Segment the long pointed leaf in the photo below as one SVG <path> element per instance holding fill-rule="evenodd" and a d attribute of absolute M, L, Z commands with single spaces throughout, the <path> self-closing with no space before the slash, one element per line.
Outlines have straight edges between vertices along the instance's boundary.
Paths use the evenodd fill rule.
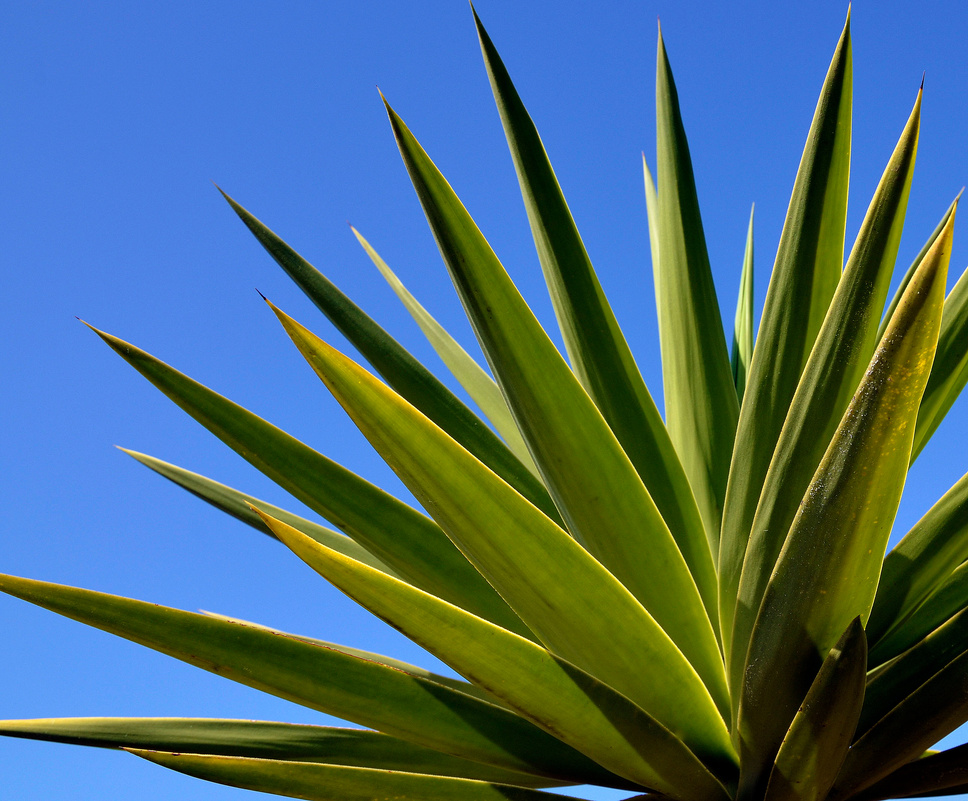
<path fill-rule="evenodd" d="M 791 400 L 841 274 L 846 218 L 851 122 L 851 55 L 848 18 L 827 74 L 802 156 L 781 237 L 753 353 L 736 434 L 725 503 L 719 560 L 721 629 L 728 658 L 737 595 L 748 539 L 763 482 Z"/>
<path fill-rule="evenodd" d="M 834 782 L 845 758 L 859 718 L 864 694 L 867 664 L 867 646 L 863 628 L 859 618 L 855 618 L 825 660 L 781 745 L 768 785 L 765 801 L 823 801 Z"/>
<path fill-rule="evenodd" d="M 722 664 L 716 637 L 689 569 L 648 491 L 601 414 L 531 312 L 483 236 L 442 175 L 389 105 L 388 112 L 402 155 L 446 263 L 489 362 L 546 483 L 571 533 L 634 594 L 707 680 L 720 703 L 724 695 L 717 690 Z"/>
<path fill-rule="evenodd" d="M 952 571 L 953 567 L 968 559 L 968 474 L 966 474 L 923 516 L 886 556 L 867 630 L 874 648 L 872 655 L 884 653 L 880 641 L 888 632 L 903 623 Z"/>
<path fill-rule="evenodd" d="M 869 618 L 887 541 L 906 475 L 918 406 L 928 375 L 939 330 L 952 227 L 951 222 L 921 263 L 808 488 L 766 590 L 750 640 L 739 711 L 739 727 L 746 788 L 758 787 L 785 731 L 818 670 L 823 656 L 854 617 Z"/>
<path fill-rule="evenodd" d="M 958 794 L 968 792 L 968 745 L 962 745 L 954 748 L 917 759 L 899 768 L 855 797 L 856 801 L 879 801 L 892 798 Z"/>
<path fill-rule="evenodd" d="M 912 456 L 912 464 L 936 430 L 968 381 L 968 269 L 962 275 L 946 299 L 937 352 L 919 413 Z"/>
<path fill-rule="evenodd" d="M 505 701 L 521 714 L 617 774 L 651 788 L 685 798 L 723 798 L 725 790 L 675 734 L 694 742 L 687 732 L 670 731 L 627 699 L 579 668 L 520 637 L 497 627 L 322 546 L 282 523 L 267 520 L 282 540 L 302 559 L 341 590 L 443 660 L 467 678 Z M 692 747 L 720 770 L 735 771 L 735 764 L 714 749 Z M 648 656 L 643 656 L 644 670 L 648 665 Z"/>
<path fill-rule="evenodd" d="M 734 333 L 731 354 L 731 368 L 738 399 L 741 403 L 745 391 L 746 381 L 754 344 L 754 302 L 753 298 L 754 276 L 754 259 L 753 236 L 754 208 L 751 209 L 734 324 Z"/>
<path fill-rule="evenodd" d="M 913 109 L 879 183 L 853 247 L 844 271 L 792 401 L 765 478 L 752 526 L 739 586 L 730 649 L 730 686 L 733 693 L 739 693 L 749 639 L 765 588 L 801 501 L 877 345 L 876 334 L 899 245 L 915 161 L 919 129 L 921 96 L 919 92 Z"/>
<path fill-rule="evenodd" d="M 536 472 L 532 459 L 496 383 L 459 344 L 427 311 L 409 291 L 367 240 L 351 225 L 352 231 L 371 260 L 418 325 L 440 358 L 503 438 L 508 446 L 521 462 Z"/>
<path fill-rule="evenodd" d="M 491 430 L 428 370 L 324 276 L 249 212 L 223 193 L 225 198 L 252 233 L 285 271 L 394 389 L 405 397 L 547 514 L 556 516 L 555 507 L 541 483 Z"/>
<path fill-rule="evenodd" d="M 327 648 L 244 625 L 112 595 L 11 576 L 0 576 L 0 590 L 65 616 L 141 644 L 243 684 L 306 706 L 448 754 L 505 768 L 560 779 L 608 783 L 608 773 L 567 746 L 508 711 L 411 674 Z"/>
<path fill-rule="evenodd" d="M 515 167 L 537 251 L 572 367 L 641 477 L 686 560 L 711 617 L 717 617 L 715 565 L 694 496 L 666 428 L 601 287 L 536 128 L 490 38 L 475 13 L 475 21 L 488 74 Z"/>
<path fill-rule="evenodd" d="M 128 749 L 136 755 L 161 766 L 205 780 L 236 787 L 311 801 L 373 801 L 377 799 L 394 799 L 398 801 L 557 801 L 559 796 L 520 787 L 456 778 L 390 770 L 225 756 L 215 756 Z"/>
<path fill-rule="evenodd" d="M 732 751 L 724 722 L 700 676 L 710 672 L 713 689 L 724 690 L 722 664 L 693 666 L 631 593 L 560 528 L 413 407 L 356 364 L 333 349 L 283 313 L 274 309 L 296 346 L 382 456 L 470 560 L 550 649 L 621 692 L 702 752 L 728 754 Z"/>
<path fill-rule="evenodd" d="M 124 748 L 331 764 L 459 777 L 531 787 L 555 786 L 556 781 L 510 771 L 447 755 L 374 731 L 259 721 L 187 718 L 63 718 L 0 721 L 0 735 L 104 748 Z"/>
<path fill-rule="evenodd" d="M 241 407 L 192 380 L 147 353 L 111 335 L 92 329 L 113 349 L 174 402 L 254 466 L 387 564 L 403 578 L 519 633 L 528 633 L 524 626 L 433 521 Z"/>
<path fill-rule="evenodd" d="M 660 30 L 658 45 L 656 91 L 659 261 L 661 280 L 656 282 L 656 291 L 667 426 L 697 500 L 712 551 L 718 554 L 724 498 L 738 415 L 738 405 L 718 302 L 708 259 L 691 161 L 680 111 L 677 94 Z"/>
<path fill-rule="evenodd" d="M 151 456 L 120 447 L 123 452 L 189 492 L 224 512 L 268 535 L 275 537 L 252 507 L 256 507 L 276 518 L 283 520 L 314 539 L 382 571 L 398 577 L 392 569 L 350 538 L 261 500 L 240 492 L 222 484 Z"/>

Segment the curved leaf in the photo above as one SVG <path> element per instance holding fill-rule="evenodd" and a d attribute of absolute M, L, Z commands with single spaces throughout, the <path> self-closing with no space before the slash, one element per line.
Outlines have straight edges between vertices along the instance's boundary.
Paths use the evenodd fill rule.
<path fill-rule="evenodd" d="M 697 500 L 711 549 L 718 554 L 721 522 L 729 467 L 738 415 L 738 405 L 717 297 L 709 264 L 689 150 L 679 108 L 678 98 L 660 30 L 658 44 L 656 90 L 659 260 L 660 280 L 656 282 L 656 292 L 667 426 Z"/>
<path fill-rule="evenodd" d="M 861 793 L 855 796 L 856 801 L 874 801 L 902 797 L 915 797 L 958 794 L 968 792 L 968 745 L 962 745 L 942 752 L 931 754 L 907 763 Z"/>
<path fill-rule="evenodd" d="M 372 444 L 463 552 L 547 647 L 628 697 L 695 748 L 721 755 L 732 753 L 725 724 L 700 676 L 719 667 L 709 680 L 716 689 L 723 690 L 722 664 L 693 666 L 632 594 L 565 532 L 426 418 L 366 371 L 273 307 L 293 342 Z"/>
<path fill-rule="evenodd" d="M 317 306 L 396 391 L 406 398 L 537 506 L 553 517 L 557 512 L 543 485 L 490 429 L 418 361 L 324 276 L 256 218 L 223 192 L 225 199 L 267 251 Z"/>
<path fill-rule="evenodd" d="M 304 561 L 342 591 L 449 664 L 462 675 L 507 702 L 521 714 L 612 771 L 642 785 L 685 798 L 725 798 L 725 790 L 676 735 L 692 743 L 693 750 L 721 771 L 734 772 L 736 764 L 714 747 L 681 730 L 671 732 L 647 712 L 579 668 L 528 641 L 326 548 L 283 524 L 267 519 L 278 535 Z M 643 668 L 648 669 L 648 656 L 643 657 Z"/>
<path fill-rule="evenodd" d="M 750 641 L 738 718 L 744 768 L 749 765 L 746 788 L 758 787 L 787 727 L 820 667 L 822 657 L 854 617 L 869 618 L 887 541 L 907 472 L 917 410 L 929 372 L 939 330 L 952 227 L 952 221 L 923 260 L 894 315 L 806 493 L 766 589 Z"/>
<path fill-rule="evenodd" d="M 573 536 L 632 592 L 706 679 L 719 704 L 723 703 L 722 681 L 714 675 L 723 672 L 718 643 L 694 581 L 676 543 L 647 490 L 604 418 L 539 324 L 459 199 L 398 116 L 387 107 L 397 142 L 443 256 L 486 355 L 538 467 Z"/>
<path fill-rule="evenodd" d="M 248 411 L 184 375 L 149 354 L 117 338 L 92 328 L 106 343 L 181 408 L 266 475 L 387 564 L 403 578 L 517 632 L 528 634 L 524 625 L 430 519 Z"/>
<path fill-rule="evenodd" d="M 913 109 L 879 183 L 854 244 L 844 272 L 792 400 L 763 485 L 749 537 L 736 602 L 730 651 L 730 689 L 738 695 L 750 635 L 768 581 L 806 490 L 861 379 L 877 343 L 876 333 L 898 250 L 915 162 L 919 130 L 921 97 L 919 92 Z"/>
<path fill-rule="evenodd" d="M 968 475 L 965 475 L 923 516 L 886 556 L 867 630 L 874 647 L 872 653 L 874 664 L 900 651 L 892 651 L 880 642 L 889 632 L 903 624 L 923 602 L 952 572 L 952 566 L 968 560 Z"/>
<path fill-rule="evenodd" d="M 729 661 L 746 655 L 732 656 L 729 646 L 738 589 L 750 531 L 765 476 L 793 395 L 841 274 L 846 219 L 851 123 L 851 51 L 848 18 L 827 73 L 801 160 L 783 229 L 755 344 L 736 433 L 723 514 L 722 539 L 719 557 L 721 632 Z"/>
<path fill-rule="evenodd" d="M 240 788 L 313 801 L 373 801 L 377 799 L 394 799 L 398 801 L 557 801 L 559 796 L 525 788 L 464 779 L 389 770 L 225 756 L 214 756 L 127 749 L 132 753 L 161 766 L 205 780 Z"/>
<path fill-rule="evenodd" d="M 104 748 L 124 748 L 331 764 L 466 778 L 531 787 L 555 786 L 557 781 L 514 772 L 451 756 L 374 731 L 259 721 L 186 718 L 63 718 L 0 721 L 0 735 Z"/>
<path fill-rule="evenodd" d="M 859 718 L 864 694 L 867 664 L 867 647 L 865 634 L 859 618 L 855 618 L 826 658 L 781 744 L 768 784 L 765 801 L 823 801 L 834 782 L 845 758 Z"/>
<path fill-rule="evenodd" d="M 275 536 L 251 507 L 256 507 L 276 518 L 283 520 L 314 539 L 384 572 L 399 577 L 392 569 L 350 538 L 266 502 L 245 494 L 200 475 L 148 455 L 123 448 L 118 448 L 125 453 L 169 480 L 222 511 L 270 536 Z"/>
<path fill-rule="evenodd" d="M 537 130 L 488 35 L 475 12 L 475 22 L 490 82 L 510 149 L 539 258 L 573 370 L 601 412 L 642 479 L 678 545 L 699 588 L 711 618 L 718 616 L 715 566 L 695 498 L 668 433 L 599 282 Z"/>
<path fill-rule="evenodd" d="M 753 241 L 753 232 L 754 206 L 751 210 L 750 216 L 734 324 L 734 333 L 731 354 L 731 368 L 738 399 L 741 403 L 745 390 L 746 380 L 754 344 L 754 309 L 753 290 L 754 286 Z"/>
<path fill-rule="evenodd" d="M 412 295 L 370 244 L 356 229 L 351 226 L 352 231 L 371 260 L 418 325 L 440 358 L 504 439 L 509 448 L 534 473 L 536 469 L 497 384 Z"/>
<path fill-rule="evenodd" d="M 240 683 L 317 710 L 452 755 L 509 769 L 574 782 L 610 783 L 607 772 L 577 752 L 507 710 L 402 671 L 301 640 L 202 615 L 82 589 L 9 576 L 0 576 L 0 590 L 78 621 L 128 639 Z"/>

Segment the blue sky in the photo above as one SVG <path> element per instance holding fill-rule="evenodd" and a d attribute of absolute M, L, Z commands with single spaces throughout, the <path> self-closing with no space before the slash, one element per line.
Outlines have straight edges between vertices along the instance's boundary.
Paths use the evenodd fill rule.
<path fill-rule="evenodd" d="M 169 460 L 281 505 L 299 506 L 185 416 L 76 321 L 75 315 L 146 349 L 395 493 L 406 493 L 311 374 L 254 290 L 336 343 L 341 340 L 249 235 L 212 186 L 215 181 L 290 242 L 435 370 L 439 363 L 351 236 L 347 219 L 365 235 L 430 310 L 467 345 L 474 344 L 394 145 L 376 88 L 378 84 L 457 190 L 541 319 L 553 321 L 466 2 L 73 3 L 9 2 L 0 31 L 3 179 L 0 206 L 6 227 L 0 344 L 2 363 L 0 473 L 5 522 L 0 545 L 0 570 L 192 609 L 211 610 L 431 665 L 432 659 L 339 595 L 277 544 L 187 496 L 111 447 L 115 443 Z M 732 319 L 750 203 L 756 202 L 757 313 L 816 97 L 846 13 L 846 3 L 665 2 L 609 3 L 483 0 L 476 6 L 539 128 L 593 260 L 654 395 L 662 396 L 640 161 L 643 150 L 653 165 L 656 19 L 660 15 L 690 141 L 710 254 L 725 319 Z M 953 2 L 854 3 L 854 129 L 848 243 L 853 237 L 926 71 L 920 149 L 899 261 L 902 272 L 967 178 L 968 13 Z M 6 597 L 0 599 L 0 716 L 165 715 L 320 721 L 319 716 Z M 0 785 L 10 799 L 230 799 L 244 794 L 171 774 L 127 755 L 0 739 Z M 968 401 L 962 401 L 913 469 L 895 529 L 901 535 L 964 471 Z M 968 262 L 968 240 L 957 225 L 951 282 Z"/>

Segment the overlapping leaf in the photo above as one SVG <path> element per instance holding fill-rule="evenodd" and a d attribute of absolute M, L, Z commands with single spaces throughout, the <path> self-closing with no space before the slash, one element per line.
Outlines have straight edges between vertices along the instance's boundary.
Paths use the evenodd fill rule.
<path fill-rule="evenodd" d="M 750 642 L 740 702 L 738 733 L 747 789 L 760 785 L 782 737 L 819 668 L 822 658 L 854 617 L 868 619 L 886 545 L 905 479 L 918 407 L 929 372 L 940 325 L 947 264 L 950 253 L 952 225 L 951 220 L 918 268 L 807 490 L 765 592 Z"/>
<path fill-rule="evenodd" d="M 763 481 L 792 398 L 841 274 L 846 219 L 851 123 L 852 74 L 849 17 L 827 73 L 802 156 L 780 241 L 753 353 L 736 434 L 723 515 L 722 540 L 719 556 L 720 604 L 723 637 L 728 657 L 737 594 L 748 540 Z"/>
<path fill-rule="evenodd" d="M 705 679 L 721 706 L 724 700 L 718 675 L 723 670 L 718 643 L 690 571 L 649 493 L 606 422 L 525 303 L 485 239 L 453 191 L 399 117 L 388 106 L 388 113 L 400 150 L 441 251 L 484 352 L 539 469 L 572 535 L 637 597 Z"/>
<path fill-rule="evenodd" d="M 754 276 L 754 261 L 753 230 L 754 210 L 751 209 L 736 311 L 734 322 L 734 333 L 731 354 L 731 368 L 738 399 L 741 403 L 745 391 L 746 381 L 753 350 L 754 306 L 753 298 Z"/>

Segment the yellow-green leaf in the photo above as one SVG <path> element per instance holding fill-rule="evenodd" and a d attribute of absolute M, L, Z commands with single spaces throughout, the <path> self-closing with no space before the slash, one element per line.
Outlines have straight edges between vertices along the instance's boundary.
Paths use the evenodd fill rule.
<path fill-rule="evenodd" d="M 754 278 L 754 257 L 753 232 L 754 208 L 751 209 L 734 324 L 734 333 L 731 354 L 731 368 L 738 399 L 741 403 L 745 391 L 746 381 L 754 344 L 754 302 L 753 298 Z"/>

